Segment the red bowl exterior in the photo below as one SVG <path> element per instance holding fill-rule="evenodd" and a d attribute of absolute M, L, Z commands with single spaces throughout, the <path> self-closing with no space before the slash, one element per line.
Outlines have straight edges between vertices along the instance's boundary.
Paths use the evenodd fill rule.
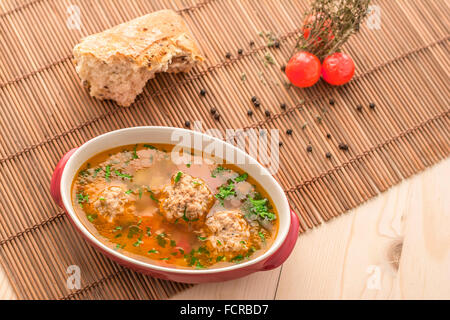
<path fill-rule="evenodd" d="M 60 191 L 61 183 L 61 178 L 65 165 L 77 148 L 75 148 L 66 153 L 58 163 L 53 173 L 51 181 L 50 190 L 51 195 L 54 200 L 66 213 L 73 226 L 80 232 L 87 242 L 111 259 L 123 266 L 148 275 L 162 279 L 186 283 L 203 283 L 225 281 L 243 277 L 255 272 L 271 270 L 280 266 L 288 257 L 291 253 L 296 243 L 299 232 L 299 220 L 296 214 L 291 210 L 291 222 L 289 230 L 285 240 L 279 248 L 270 256 L 255 264 L 221 272 L 219 268 L 217 272 L 207 274 L 183 273 L 178 268 L 176 272 L 154 270 L 150 264 L 145 268 L 126 259 L 121 258 L 112 254 L 86 236 L 84 232 L 79 229 L 72 217 L 67 211 L 63 204 Z"/>

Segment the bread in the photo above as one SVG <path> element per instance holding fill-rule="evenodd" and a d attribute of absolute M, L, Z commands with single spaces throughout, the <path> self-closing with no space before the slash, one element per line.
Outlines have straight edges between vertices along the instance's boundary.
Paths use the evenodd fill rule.
<path fill-rule="evenodd" d="M 97 34 L 91 35 L 83 39 L 81 43 L 75 46 L 73 51 L 76 70 L 85 86 L 89 88 L 91 96 L 101 99 L 110 99 L 115 100 L 119 106 L 129 106 L 142 91 L 147 81 L 155 77 L 157 72 L 189 72 L 197 62 L 204 61 L 184 21 L 178 14 L 171 10 L 161 10 L 119 25 Z"/>

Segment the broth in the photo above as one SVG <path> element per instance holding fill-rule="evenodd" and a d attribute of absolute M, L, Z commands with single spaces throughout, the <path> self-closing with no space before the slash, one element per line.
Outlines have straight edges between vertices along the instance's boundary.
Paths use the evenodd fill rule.
<path fill-rule="evenodd" d="M 272 245 L 278 230 L 278 214 L 268 194 L 253 178 L 236 166 L 229 164 L 220 164 L 214 159 L 192 155 L 191 162 L 183 164 L 175 164 L 171 159 L 172 145 L 140 144 L 115 148 L 101 153 L 88 160 L 77 173 L 72 184 L 72 203 L 75 211 L 89 230 L 104 243 L 123 253 L 154 264 L 180 268 L 193 268 L 197 269 L 228 266 L 261 255 Z"/>

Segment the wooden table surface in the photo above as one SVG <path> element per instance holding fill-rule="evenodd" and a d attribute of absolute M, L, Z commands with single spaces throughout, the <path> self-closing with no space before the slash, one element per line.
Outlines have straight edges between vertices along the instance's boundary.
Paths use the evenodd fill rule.
<path fill-rule="evenodd" d="M 173 297 L 175 299 L 372 299 L 450 299 L 450 200 L 450 158 L 440 163 L 390 189 L 376 198 L 338 218 L 300 236 L 293 254 L 282 267 L 268 272 L 260 272 L 244 278 L 228 282 L 198 285 Z M 1 269 L 0 272 L 0 299 L 14 299 L 15 295 Z"/>

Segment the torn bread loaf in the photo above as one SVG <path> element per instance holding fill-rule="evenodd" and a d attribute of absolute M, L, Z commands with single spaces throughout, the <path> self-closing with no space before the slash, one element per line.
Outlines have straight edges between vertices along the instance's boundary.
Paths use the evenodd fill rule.
<path fill-rule="evenodd" d="M 184 21 L 178 14 L 171 10 L 162 10 L 141 17 L 99 33 L 86 37 L 80 44 L 76 45 L 73 51 L 76 70 L 85 86 L 89 88 L 91 96 L 101 99 L 113 99 L 121 106 L 130 106 L 142 91 L 147 81 L 153 78 L 157 72 L 189 72 L 195 64 L 203 59 Z"/>

